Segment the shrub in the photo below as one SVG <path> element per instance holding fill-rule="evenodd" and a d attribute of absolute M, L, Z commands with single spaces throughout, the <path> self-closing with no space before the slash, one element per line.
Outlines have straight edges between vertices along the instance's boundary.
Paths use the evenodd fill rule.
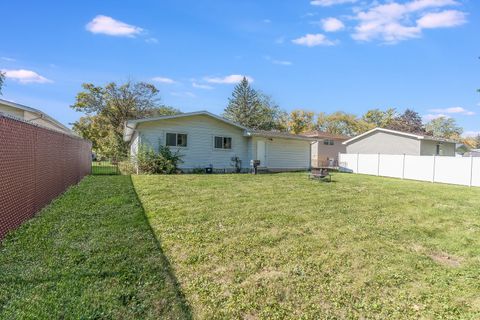
<path fill-rule="evenodd" d="M 130 159 L 122 161 L 121 160 L 118 164 L 119 169 L 121 174 L 124 175 L 128 175 L 135 174 L 136 172 L 135 163 Z"/>
<path fill-rule="evenodd" d="M 178 164 L 182 163 L 182 155 L 179 154 L 180 151 L 172 152 L 169 147 L 165 146 L 160 146 L 158 152 L 156 152 L 150 147 L 143 144 L 139 146 L 138 154 L 136 161 L 138 168 L 139 172 L 147 174 L 170 174 L 178 172 Z"/>

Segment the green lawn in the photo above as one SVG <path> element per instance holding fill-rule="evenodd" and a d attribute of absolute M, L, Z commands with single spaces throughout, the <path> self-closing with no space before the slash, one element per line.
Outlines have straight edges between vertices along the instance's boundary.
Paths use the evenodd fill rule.
<path fill-rule="evenodd" d="M 217 175 L 133 176 L 134 185 L 144 206 L 148 218 L 176 275 L 194 316 L 201 319 L 243 319 L 394 318 L 453 318 L 480 318 L 480 189 L 338 173 L 331 184 L 307 180 L 305 174 L 277 174 L 273 175 Z"/>
<path fill-rule="evenodd" d="M 176 280 L 158 242 L 152 232 L 128 176 L 95 177 L 90 176 L 68 191 L 33 219 L 11 234 L 0 245 L 0 319 L 170 319 L 189 318 L 190 312 L 183 299 Z"/>
<path fill-rule="evenodd" d="M 133 176 L 133 181 L 127 176 L 90 176 L 5 239 L 0 246 L 0 319 L 28 318 L 107 319 L 266 319 L 375 318 L 475 319 L 480 317 L 480 189 L 337 173 L 332 184 L 308 180 L 303 172 L 290 174 Z"/>

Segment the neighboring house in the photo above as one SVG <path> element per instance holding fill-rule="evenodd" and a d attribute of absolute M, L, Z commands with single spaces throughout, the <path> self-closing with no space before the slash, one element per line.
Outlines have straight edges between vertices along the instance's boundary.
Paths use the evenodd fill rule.
<path fill-rule="evenodd" d="M 442 139 L 424 135 L 408 133 L 392 130 L 380 128 L 376 128 L 343 142 L 346 147 L 346 153 L 373 154 L 390 154 L 399 155 L 403 154 L 410 155 L 424 155 L 455 156 L 456 144 L 454 141 Z"/>
<path fill-rule="evenodd" d="M 480 157 L 480 149 L 472 149 L 462 155 L 465 157 Z"/>
<path fill-rule="evenodd" d="M 233 171 L 235 167 L 235 158 L 241 161 L 240 166 L 244 172 L 249 169 L 251 160 L 260 160 L 259 168 L 270 171 L 282 171 L 307 170 L 310 166 L 310 143 L 315 139 L 303 136 L 277 132 L 263 131 L 254 131 L 206 111 L 201 111 L 168 116 L 126 121 L 123 139 L 130 143 L 130 155 L 135 159 L 141 144 L 157 149 L 159 145 L 168 146 L 174 151 L 179 151 L 182 156 L 183 163 L 179 167 L 187 172 L 197 168 L 206 168 L 210 167 L 216 170 Z"/>
<path fill-rule="evenodd" d="M 19 104 L 6 100 L 0 99 L 0 114 L 4 114 L 8 116 L 17 118 L 22 120 L 28 122 L 50 129 L 62 132 L 71 135 L 74 133 L 71 130 L 56 120 L 39 110 Z"/>
<path fill-rule="evenodd" d="M 342 135 L 332 134 L 320 131 L 312 131 L 302 134 L 303 135 L 317 140 L 311 144 L 311 153 L 312 157 L 311 161 L 312 167 L 330 166 L 334 166 L 338 163 L 338 159 L 339 153 L 346 153 L 346 146 L 341 143 L 349 139 L 349 137 Z"/>

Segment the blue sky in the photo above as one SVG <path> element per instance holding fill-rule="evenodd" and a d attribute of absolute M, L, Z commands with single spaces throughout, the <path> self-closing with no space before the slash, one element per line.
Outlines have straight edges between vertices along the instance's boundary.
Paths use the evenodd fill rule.
<path fill-rule="evenodd" d="M 480 95 L 475 90 L 480 87 L 480 4 L 473 0 L 313 0 L 277 1 L 231 0 L 173 1 L 6 1 L 1 2 L 0 69 L 8 73 L 2 98 L 41 109 L 68 125 L 82 115 L 69 108 L 84 81 L 101 85 L 111 81 L 140 80 L 154 82 L 161 91 L 162 102 L 185 111 L 206 110 L 219 114 L 223 111 L 236 81 L 241 74 L 250 77 L 255 88 L 271 95 L 282 108 L 289 110 L 300 108 L 318 112 L 343 111 L 360 114 L 371 108 L 396 107 L 399 111 L 412 107 L 427 119 L 442 115 L 453 117 L 469 132 L 480 132 Z"/>

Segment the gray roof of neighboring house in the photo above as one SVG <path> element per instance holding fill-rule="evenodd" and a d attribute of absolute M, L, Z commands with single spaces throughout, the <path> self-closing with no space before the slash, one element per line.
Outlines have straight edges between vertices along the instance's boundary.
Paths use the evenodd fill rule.
<path fill-rule="evenodd" d="M 68 133 L 73 134 L 75 133 L 70 129 L 58 121 L 47 114 L 37 109 L 23 105 L 10 101 L 2 99 L 0 99 L 0 104 L 2 104 L 7 106 L 36 114 L 41 118 L 49 121 L 58 126 L 62 129 Z"/>
<path fill-rule="evenodd" d="M 316 130 L 314 131 L 306 132 L 301 134 L 301 135 L 314 138 L 323 139 L 345 140 L 351 139 L 350 138 L 350 137 L 345 135 L 339 134 L 334 134 L 322 131 Z"/>
<path fill-rule="evenodd" d="M 176 115 L 164 116 L 140 119 L 130 120 L 125 123 L 124 129 L 124 133 L 123 137 L 126 142 L 130 141 L 136 128 L 137 124 L 145 122 L 158 121 L 162 120 L 173 119 L 192 116 L 202 115 L 210 117 L 226 123 L 244 130 L 244 136 L 259 136 L 273 138 L 282 138 L 304 140 L 310 141 L 316 139 L 304 136 L 281 132 L 271 131 L 253 130 L 229 120 L 222 117 L 216 115 L 207 111 L 196 111 L 198 112 L 181 113 Z"/>
<path fill-rule="evenodd" d="M 403 136 L 413 138 L 420 140 L 424 140 L 435 141 L 441 142 L 456 143 L 456 141 L 447 139 L 439 138 L 431 136 L 419 134 L 410 133 L 387 129 L 377 127 L 362 134 L 356 136 L 342 143 L 346 145 L 372 133 L 378 132 L 382 132 L 400 135 Z"/>

